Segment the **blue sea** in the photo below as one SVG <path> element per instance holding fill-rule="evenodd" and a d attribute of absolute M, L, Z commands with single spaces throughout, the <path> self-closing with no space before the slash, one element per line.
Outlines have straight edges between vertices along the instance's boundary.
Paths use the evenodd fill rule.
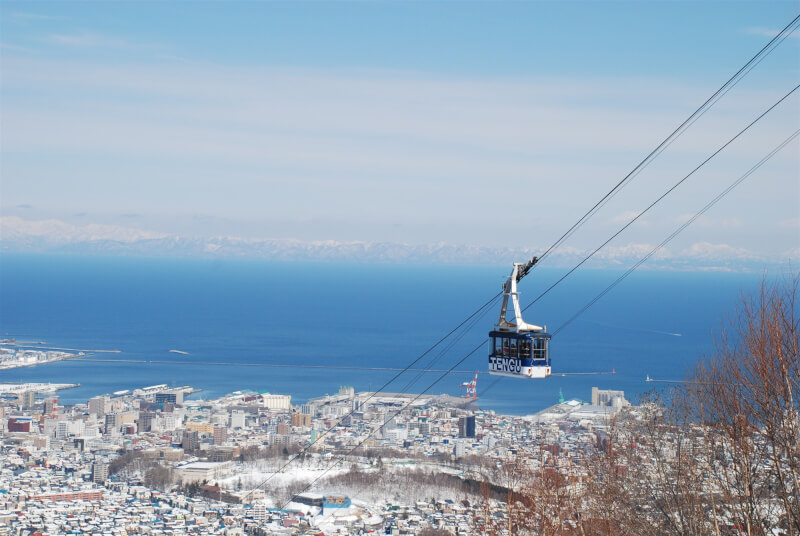
<path fill-rule="evenodd" d="M 461 394 L 460 384 L 487 367 L 486 344 L 457 367 L 459 374 L 405 373 L 387 385 L 397 372 L 300 367 L 306 365 L 404 368 L 500 290 L 511 266 L 443 266 L 274 262 L 235 260 L 184 260 L 3 254 L 0 258 L 0 335 L 8 339 L 46 341 L 50 346 L 92 349 L 119 349 L 122 353 L 94 355 L 117 362 L 99 363 L 73 360 L 0 372 L 0 382 L 46 382 L 79 383 L 80 387 L 60 392 L 61 403 L 84 402 L 94 395 L 162 383 L 202 388 L 201 397 L 209 398 L 244 389 L 292 395 L 294 403 L 337 391 L 342 384 L 366 390 Z M 695 361 L 713 351 L 713 340 L 744 293 L 754 291 L 762 276 L 747 274 L 637 271 L 556 335 L 550 344 L 554 372 L 572 373 L 615 370 L 616 374 L 554 377 L 543 380 L 502 379 L 482 374 L 477 382 L 480 408 L 522 416 L 552 405 L 560 397 L 590 399 L 591 386 L 624 390 L 630 400 L 664 384 L 646 383 L 645 378 L 680 380 Z M 585 270 L 572 275 L 524 313 L 527 322 L 546 325 L 552 333 L 621 274 L 613 271 Z M 497 319 L 499 305 L 481 317 L 444 355 L 435 349 L 420 360 L 415 368 L 449 369 L 482 341 Z M 520 283 L 521 302 L 527 305 L 565 272 L 542 264 Z M 282 364 L 280 368 L 244 366 L 250 364 Z M 160 365 L 150 361 L 178 361 Z M 168 352 L 175 348 L 189 355 Z"/>

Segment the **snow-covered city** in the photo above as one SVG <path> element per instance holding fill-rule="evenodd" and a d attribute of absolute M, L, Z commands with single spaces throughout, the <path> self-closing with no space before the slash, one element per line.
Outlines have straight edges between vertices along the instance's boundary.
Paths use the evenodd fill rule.
<path fill-rule="evenodd" d="M 338 393 L 293 406 L 290 395 L 238 391 L 217 400 L 185 399 L 192 387 L 172 388 L 162 384 L 90 399 L 87 403 L 61 407 L 55 394 L 35 391 L 44 387 L 31 384 L 26 392 L 18 384 L 8 389 L 2 405 L 2 472 L 0 476 L 0 534 L 27 534 L 37 530 L 48 533 L 169 534 L 290 534 L 294 533 L 357 534 L 372 532 L 414 535 L 427 526 L 465 535 L 474 531 L 477 509 L 489 505 L 496 516 L 506 515 L 496 489 L 487 494 L 480 484 L 499 478 L 498 468 L 512 459 L 520 457 L 565 463 L 599 440 L 612 416 L 629 405 L 622 392 L 593 390 L 592 404 L 570 399 L 529 417 L 505 416 L 479 410 L 475 398 L 358 392 L 343 386 Z"/>

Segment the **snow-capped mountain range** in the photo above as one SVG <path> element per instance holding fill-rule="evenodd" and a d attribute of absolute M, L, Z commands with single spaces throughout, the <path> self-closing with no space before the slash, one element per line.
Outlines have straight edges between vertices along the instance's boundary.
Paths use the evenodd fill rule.
<path fill-rule="evenodd" d="M 409 263 L 480 264 L 525 260 L 542 252 L 545 248 L 503 248 L 449 243 L 413 244 L 390 242 L 278 239 L 256 239 L 227 236 L 203 237 L 182 236 L 112 225 L 92 224 L 80 226 L 53 219 L 43 220 L 27 220 L 12 216 L 0 217 L 0 250 L 4 252 L 55 253 L 139 256 L 257 258 L 286 261 L 331 261 Z M 679 251 L 661 249 L 645 263 L 644 268 L 750 271 L 797 262 L 800 253 L 797 249 L 786 251 L 782 258 L 767 259 L 730 245 L 699 242 Z M 624 269 L 650 252 L 654 244 L 629 244 L 604 248 L 595 255 L 586 266 Z M 584 258 L 589 251 L 562 246 L 549 257 L 552 266 L 570 266 Z"/>

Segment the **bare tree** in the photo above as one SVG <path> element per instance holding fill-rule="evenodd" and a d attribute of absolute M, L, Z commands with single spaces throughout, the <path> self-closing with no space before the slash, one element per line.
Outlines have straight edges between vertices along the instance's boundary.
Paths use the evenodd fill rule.
<path fill-rule="evenodd" d="M 570 536 L 576 532 L 578 513 L 576 505 L 581 503 L 580 490 L 575 477 L 575 467 L 570 466 L 565 459 L 559 457 L 556 447 L 541 442 L 538 455 L 532 457 L 519 454 L 505 461 L 494 471 L 487 473 L 482 487 L 483 505 L 475 509 L 476 514 L 473 518 L 473 525 L 484 534 L 539 535 Z M 501 511 L 497 500 L 493 498 L 491 491 L 492 482 L 496 488 L 506 491 L 500 497 L 504 507 Z"/>
<path fill-rule="evenodd" d="M 163 466 L 156 462 L 146 472 L 144 478 L 144 484 L 149 487 L 164 490 L 168 489 L 172 484 L 174 480 L 172 468 Z"/>
<path fill-rule="evenodd" d="M 638 443 L 632 443 L 629 438 L 634 427 L 630 421 L 614 421 L 609 426 L 608 433 L 598 432 L 596 446 L 581 460 L 585 475 L 580 489 L 581 493 L 576 499 L 577 518 L 579 522 L 578 533 L 582 536 L 624 536 L 653 532 L 653 526 L 645 519 L 652 510 L 649 497 L 645 500 L 638 477 L 636 466 L 642 462 Z"/>
<path fill-rule="evenodd" d="M 770 282 L 764 279 L 758 294 L 744 298 L 736 314 L 730 318 L 730 326 L 717 341 L 715 355 L 700 362 L 687 387 L 696 419 L 708 427 L 707 447 L 713 455 L 708 466 L 724 503 L 720 511 L 731 529 L 747 535 L 768 534 L 777 526 L 794 535 L 800 533 L 800 501 L 798 479 L 800 472 L 800 424 L 798 420 L 800 396 L 800 309 L 797 302 L 800 276 L 795 275 Z"/>

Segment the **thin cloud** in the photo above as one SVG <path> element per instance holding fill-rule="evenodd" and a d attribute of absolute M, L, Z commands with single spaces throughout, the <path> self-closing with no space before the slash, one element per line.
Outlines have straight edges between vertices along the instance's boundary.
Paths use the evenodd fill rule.
<path fill-rule="evenodd" d="M 98 48 L 124 50 L 159 50 L 164 48 L 160 45 L 149 43 L 142 43 L 118 37 L 92 32 L 82 32 L 80 33 L 54 34 L 47 35 L 44 40 L 48 43 L 71 48 L 84 48 L 91 49 Z"/>
<path fill-rule="evenodd" d="M 693 221 L 693 227 L 706 228 L 731 229 L 735 229 L 743 227 L 744 223 L 740 218 L 735 217 L 713 218 L 705 216 L 700 216 Z M 679 224 L 683 224 L 695 217 L 695 214 L 682 214 L 675 218 L 675 223 Z"/>
<path fill-rule="evenodd" d="M 44 238 L 54 243 L 93 242 L 103 240 L 111 240 L 123 242 L 131 242 L 164 238 L 168 236 L 167 234 L 128 227 L 98 224 L 92 224 L 77 226 L 57 219 L 39 220 L 26 220 L 16 217 L 0 217 L 0 232 L 6 240 L 15 240 L 35 237 Z"/>
<path fill-rule="evenodd" d="M 723 218 L 718 221 L 722 227 L 727 229 L 740 228 L 744 225 L 740 218 L 731 217 Z"/>
<path fill-rule="evenodd" d="M 745 248 L 734 247 L 728 244 L 715 244 L 707 242 L 699 242 L 693 244 L 679 253 L 680 256 L 696 259 L 746 259 L 755 258 L 754 254 Z"/>
<path fill-rule="evenodd" d="M 779 34 L 780 30 L 762 27 L 752 27 L 746 29 L 746 33 L 750 35 L 755 35 L 764 37 L 773 38 Z M 800 39 L 800 34 L 793 32 L 788 35 L 788 38 L 795 39 Z"/>
<path fill-rule="evenodd" d="M 23 12 L 14 12 L 9 15 L 10 19 L 23 20 L 63 20 L 68 18 L 63 16 L 49 15 L 45 15 L 37 13 Z"/>
<path fill-rule="evenodd" d="M 634 259 L 639 259 L 650 253 L 656 247 L 652 244 L 646 243 L 629 243 L 629 244 L 617 246 L 610 246 L 603 249 L 597 254 L 597 258 L 606 260 L 627 261 Z M 660 248 L 654 255 L 654 259 L 666 259 L 672 256 L 669 250 L 665 248 Z"/>
<path fill-rule="evenodd" d="M 78 34 L 52 34 L 47 36 L 46 40 L 55 44 L 73 47 L 102 47 L 125 48 L 129 47 L 130 43 L 119 39 L 92 33 L 82 33 Z"/>
<path fill-rule="evenodd" d="M 29 53 L 36 52 L 36 50 L 29 47 L 22 46 L 9 43 L 0 43 L 0 50 L 8 51 L 13 52 L 18 52 Z"/>
<path fill-rule="evenodd" d="M 633 210 L 629 211 L 625 211 L 615 216 L 610 221 L 615 224 L 626 224 L 635 218 L 640 214 L 640 211 Z M 646 217 L 642 217 L 635 222 L 640 225 L 647 226 L 650 224 Z"/>

